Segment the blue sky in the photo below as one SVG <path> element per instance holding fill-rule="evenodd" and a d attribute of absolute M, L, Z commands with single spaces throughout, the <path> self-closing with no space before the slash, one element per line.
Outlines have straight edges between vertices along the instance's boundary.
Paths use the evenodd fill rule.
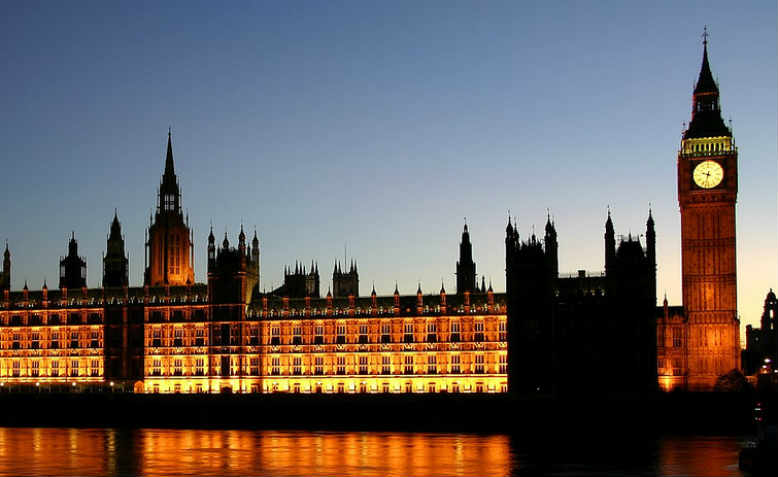
<path fill-rule="evenodd" d="M 522 236 L 541 230 L 549 207 L 559 231 L 561 272 L 603 269 L 603 222 L 610 203 L 617 233 L 643 233 L 649 202 L 653 207 L 658 237 L 658 290 L 680 304 L 680 222 L 676 191 L 676 157 L 683 122 L 690 118 L 692 88 L 700 67 L 702 27 L 709 25 L 711 66 L 719 81 L 725 119 L 731 117 L 740 154 L 738 213 L 739 308 L 745 322 L 757 323 L 764 294 L 778 283 L 776 177 L 777 173 L 776 2 L 686 2 L 286 2 L 4 2 L 0 3 L 0 88 L 0 192 L 5 209 L 0 216 L 0 238 L 8 238 L 13 256 L 13 288 L 56 283 L 58 260 L 73 229 L 89 265 L 88 285 L 100 284 L 101 257 L 114 207 L 118 208 L 130 255 L 132 284 L 141 284 L 144 230 L 163 168 L 167 127 L 172 126 L 177 173 L 195 232 L 196 278 L 203 282 L 206 238 L 210 221 L 220 237 L 226 228 L 234 241 L 241 223 L 259 232 L 262 250 L 262 287 L 280 284 L 284 264 L 319 260 L 325 291 L 333 261 L 347 253 L 358 260 L 363 293 L 375 282 L 379 294 L 390 294 L 397 280 L 403 293 L 438 290 L 441 280 L 452 291 L 463 216 L 470 226 L 478 272 L 504 291 L 504 227 L 508 207 L 518 218 Z"/>

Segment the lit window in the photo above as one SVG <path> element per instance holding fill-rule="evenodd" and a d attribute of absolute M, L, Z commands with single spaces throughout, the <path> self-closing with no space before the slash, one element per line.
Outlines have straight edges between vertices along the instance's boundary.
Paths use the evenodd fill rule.
<path fill-rule="evenodd" d="M 506 341 L 507 336 L 506 329 L 506 322 L 501 320 L 499 323 L 499 329 L 498 327 L 499 335 L 499 341 Z"/>
<path fill-rule="evenodd" d="M 174 375 L 176 376 L 180 376 L 183 374 L 182 369 L 182 360 L 180 359 L 175 359 L 174 362 Z"/>
<path fill-rule="evenodd" d="M 345 324 L 339 323 L 336 328 L 336 343 L 339 344 L 345 344 L 346 342 L 346 328 Z"/>
<path fill-rule="evenodd" d="M 381 328 L 381 342 L 384 343 L 390 343 L 391 341 L 391 324 L 389 323 L 382 323 Z"/>
<path fill-rule="evenodd" d="M 452 320 L 450 323 L 450 342 L 460 342 L 460 324 L 459 320 Z"/>
<path fill-rule="evenodd" d="M 35 360 L 31 362 L 31 377 L 35 377 L 39 376 L 39 361 Z"/>
<path fill-rule="evenodd" d="M 337 359 L 337 367 L 336 371 L 338 375 L 345 375 L 346 373 L 346 360 L 345 356 L 338 356 Z"/>
<path fill-rule="evenodd" d="M 387 375 L 391 374 L 391 356 L 387 355 L 383 355 L 382 358 L 382 374 Z"/>
<path fill-rule="evenodd" d="M 59 361 L 53 361 L 51 364 L 51 376 L 54 377 L 58 377 L 59 375 Z"/>
<path fill-rule="evenodd" d="M 507 371 L 507 355 L 502 353 L 499 357 L 499 372 L 504 375 Z"/>
<path fill-rule="evenodd" d="M 413 374 L 414 372 L 414 356 L 412 355 L 406 355 L 404 358 L 404 374 Z"/>
<path fill-rule="evenodd" d="M 299 323 L 293 327 L 293 340 L 292 344 L 295 345 L 301 345 L 302 343 L 302 327 Z"/>
<path fill-rule="evenodd" d="M 323 357 L 319 356 L 318 356 L 316 357 L 315 358 L 315 374 L 318 375 L 322 375 L 324 374 L 323 367 Z"/>
<path fill-rule="evenodd" d="M 359 359 L 359 374 L 364 375 L 368 374 L 368 356 L 360 356 Z"/>
<path fill-rule="evenodd" d="M 482 354 L 477 354 L 475 357 L 475 367 L 474 372 L 477 373 L 484 373 L 484 355 Z"/>
<path fill-rule="evenodd" d="M 362 344 L 368 343 L 368 326 L 365 324 L 360 324 L 359 327 L 359 343 Z"/>
<path fill-rule="evenodd" d="M 324 340 L 324 326 L 318 323 L 315 327 L 315 333 L 314 344 L 323 344 Z"/>
<path fill-rule="evenodd" d="M 456 354 L 458 355 L 452 355 L 451 358 L 451 363 L 450 372 L 453 374 L 458 374 L 461 372 L 460 363 L 460 355 Z"/>
<path fill-rule="evenodd" d="M 271 374 L 274 375 L 280 375 L 280 357 L 276 356 L 272 356 L 274 357 L 271 357 Z"/>
<path fill-rule="evenodd" d="M 296 375 L 301 375 L 302 373 L 302 358 L 296 355 L 293 359 L 293 374 Z"/>
<path fill-rule="evenodd" d="M 90 367 L 90 375 L 94 377 L 99 375 L 99 360 L 91 360 Z"/>
<path fill-rule="evenodd" d="M 474 341 L 484 341 L 484 325 L 483 321 L 479 320 L 477 320 L 474 324 Z"/>
<path fill-rule="evenodd" d="M 436 355 L 432 354 L 430 354 L 427 358 L 427 374 L 437 374 L 437 359 Z"/>
<path fill-rule="evenodd" d="M 682 330 L 683 329 L 675 327 L 677 328 L 673 328 L 672 338 L 673 342 L 673 347 L 678 348 L 682 347 Z"/>
<path fill-rule="evenodd" d="M 271 345 L 276 345 L 274 346 L 280 345 L 280 326 L 276 325 L 271 327 Z"/>
<path fill-rule="evenodd" d="M 409 322 L 404 324 L 404 342 L 407 343 L 412 343 L 414 340 L 413 325 L 414 324 Z"/>
<path fill-rule="evenodd" d="M 437 323 L 433 321 L 427 323 L 427 342 L 433 343 L 437 341 Z"/>

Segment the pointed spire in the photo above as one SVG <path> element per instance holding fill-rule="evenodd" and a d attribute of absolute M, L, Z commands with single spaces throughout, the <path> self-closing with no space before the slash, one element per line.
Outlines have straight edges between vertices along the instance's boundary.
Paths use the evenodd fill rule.
<path fill-rule="evenodd" d="M 513 230 L 513 226 L 512 226 L 510 214 L 510 210 L 508 210 L 508 220 L 506 228 L 506 235 L 508 235 L 512 234 Z"/>
<path fill-rule="evenodd" d="M 444 288 L 444 284 L 442 278 L 441 280 L 441 285 L 440 294 L 442 295 L 446 293 Z"/>
<path fill-rule="evenodd" d="M 169 127 L 169 132 L 168 137 L 166 158 L 165 165 L 165 169 L 164 176 L 174 176 L 175 174 L 174 169 L 174 165 L 172 147 L 172 128 Z"/>
<path fill-rule="evenodd" d="M 256 226 L 254 230 L 254 235 L 252 240 L 252 244 L 254 247 L 255 248 L 258 246 L 259 242 L 257 234 Z"/>
<path fill-rule="evenodd" d="M 25 280 L 23 290 L 26 291 L 30 290 L 28 288 L 28 284 L 26 278 Z"/>
<path fill-rule="evenodd" d="M 421 295 L 422 294 L 421 285 L 420 287 L 420 283 L 419 281 L 417 291 L 417 295 Z"/>
<path fill-rule="evenodd" d="M 376 296 L 375 284 L 374 280 L 372 286 L 371 296 Z"/>
<path fill-rule="evenodd" d="M 707 33 L 707 24 L 702 35 L 703 41 L 703 56 L 701 68 L 694 92 L 695 94 L 702 93 L 718 93 L 718 88 L 712 74 L 709 63 L 707 48 L 709 34 Z"/>
<path fill-rule="evenodd" d="M 651 228 L 653 228 L 654 224 L 654 219 L 653 219 L 651 206 L 649 203 L 649 212 L 647 222 L 647 226 Z"/>
<path fill-rule="evenodd" d="M 8 241 L 6 238 L 5 243 L 5 247 L 4 256 L 5 260 L 10 259 L 10 253 L 8 245 Z"/>
<path fill-rule="evenodd" d="M 608 205 L 607 208 L 607 219 L 605 224 L 606 228 L 606 232 L 611 233 L 613 233 L 613 224 L 611 216 L 611 212 L 610 205 Z"/>
<path fill-rule="evenodd" d="M 42 290 L 48 290 L 46 278 L 44 278 L 44 282 L 42 288 Z"/>
<path fill-rule="evenodd" d="M 398 287 L 398 283 L 396 281 L 395 286 L 394 295 L 399 295 Z"/>
<path fill-rule="evenodd" d="M 229 243 L 227 235 L 227 233 L 225 230 L 224 236 L 223 245 L 222 243 L 224 249 L 228 249 L 229 247 Z"/>
<path fill-rule="evenodd" d="M 493 292 L 492 282 L 490 278 L 489 285 L 489 286 L 487 291 L 489 292 Z"/>
<path fill-rule="evenodd" d="M 213 225 L 211 221 L 210 228 L 210 232 L 208 238 L 209 243 L 213 243 L 215 241 L 215 237 L 213 233 Z"/>

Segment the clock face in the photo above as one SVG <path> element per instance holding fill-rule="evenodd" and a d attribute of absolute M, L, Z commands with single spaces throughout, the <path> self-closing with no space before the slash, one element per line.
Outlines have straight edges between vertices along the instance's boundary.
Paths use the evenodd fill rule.
<path fill-rule="evenodd" d="M 720 164 L 711 160 L 707 160 L 700 163 L 694 168 L 693 175 L 693 179 L 696 185 L 702 188 L 707 189 L 713 188 L 720 184 L 723 178 L 724 170 Z"/>

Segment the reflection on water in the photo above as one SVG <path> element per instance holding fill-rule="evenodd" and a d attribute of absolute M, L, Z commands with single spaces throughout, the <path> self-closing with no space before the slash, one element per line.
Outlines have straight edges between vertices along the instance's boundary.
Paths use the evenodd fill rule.
<path fill-rule="evenodd" d="M 608 452 L 607 446 L 598 446 L 599 451 L 581 451 L 582 446 L 543 444 L 543 451 L 533 452 L 534 445 L 502 435 L 410 433 L 213 430 L 171 430 L 149 429 L 132 430 L 48 428 L 44 429 L 0 428 L 0 475 L 314 475 L 498 475 L 521 474 L 523 470 L 566 475 L 574 474 L 622 475 L 626 473 L 674 475 L 740 475 L 736 468 L 738 440 L 733 438 L 664 438 L 629 454 Z"/>

